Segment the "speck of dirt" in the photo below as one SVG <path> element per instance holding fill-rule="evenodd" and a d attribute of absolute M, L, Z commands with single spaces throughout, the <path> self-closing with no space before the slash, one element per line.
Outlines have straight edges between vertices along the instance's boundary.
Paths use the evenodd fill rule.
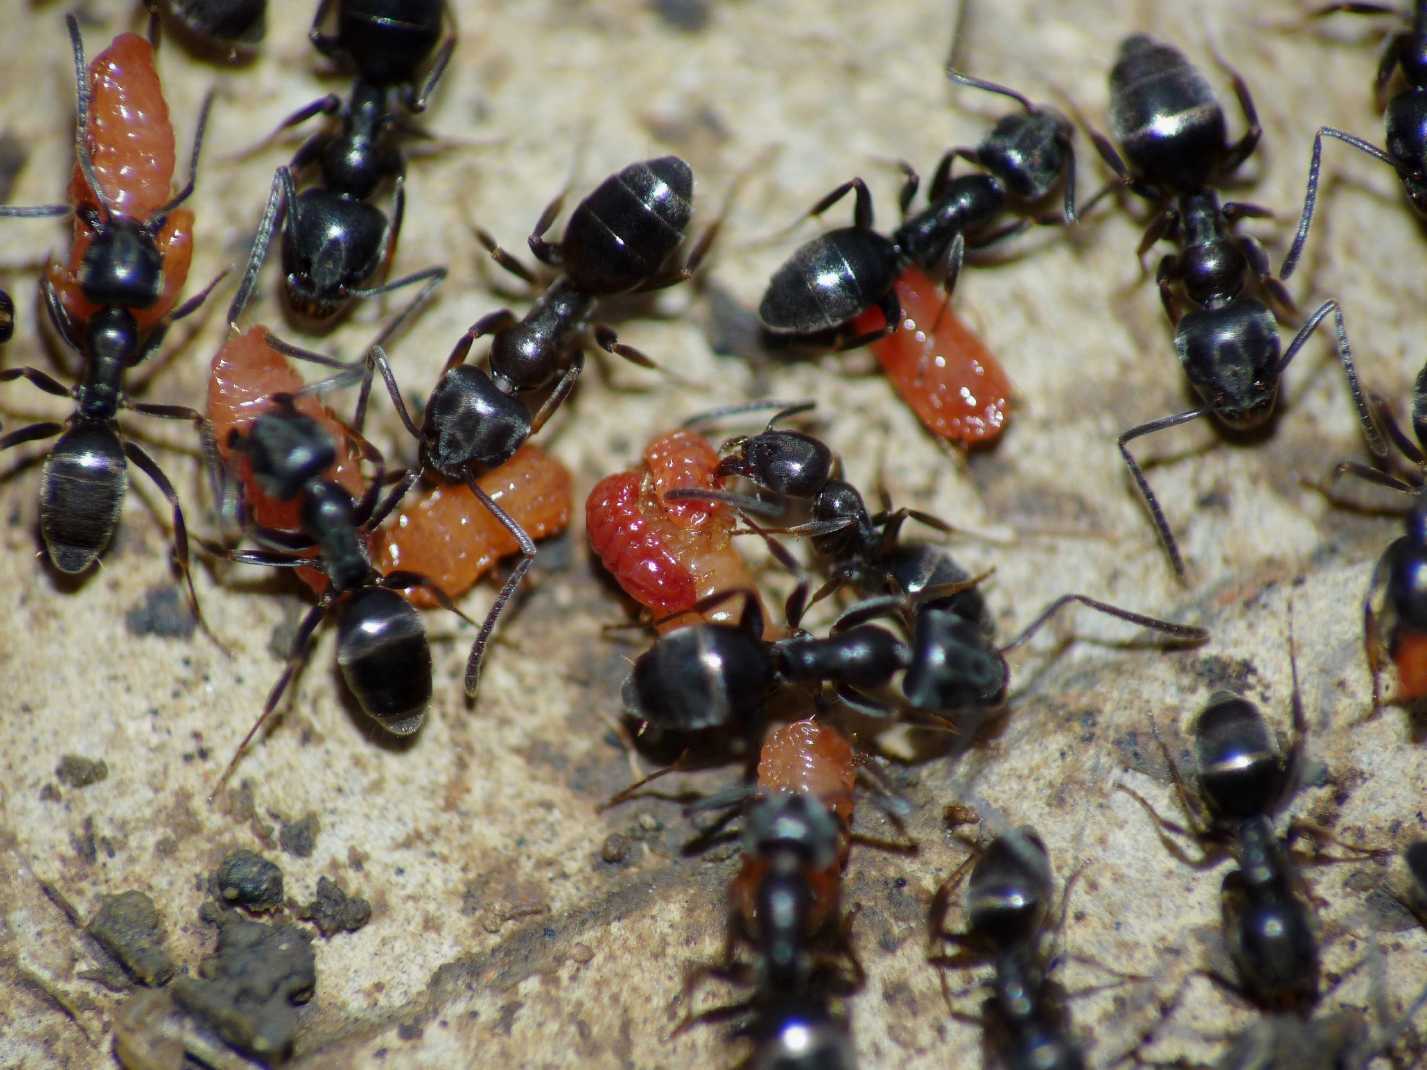
<path fill-rule="evenodd" d="M 54 773 L 60 782 L 71 788 L 82 788 L 104 780 L 108 777 L 109 770 L 106 762 L 101 759 L 93 760 L 77 755 L 67 754 L 62 756 Z"/>
<path fill-rule="evenodd" d="M 291 923 L 269 924 L 248 920 L 210 901 L 199 912 L 203 920 L 219 927 L 217 950 L 198 966 L 198 978 L 180 977 L 172 985 L 175 1002 L 203 1021 L 235 1049 L 270 1063 L 290 1056 L 298 1023 L 295 1006 L 311 999 L 317 982 L 311 934 Z"/>
<path fill-rule="evenodd" d="M 274 910 L 282 904 L 284 891 L 283 874 L 276 864 L 256 853 L 245 849 L 238 849 L 225 856 L 211 878 L 213 894 L 225 903 L 240 907 L 252 912 L 266 912 Z"/>
<path fill-rule="evenodd" d="M 137 637 L 150 635 L 165 638 L 187 639 L 192 636 L 196 628 L 196 621 L 176 588 L 166 584 L 149 589 L 142 602 L 130 609 L 125 615 L 125 625 L 129 634 Z"/>
<path fill-rule="evenodd" d="M 315 899 L 302 907 L 298 915 L 299 919 L 313 923 L 324 938 L 329 938 L 339 932 L 356 932 L 367 924 L 371 916 L 371 907 L 366 899 L 349 895 L 334 881 L 324 876 L 319 878 Z"/>
<path fill-rule="evenodd" d="M 42 801 L 49 802 L 57 802 L 61 800 L 62 796 L 58 788 L 54 783 L 50 782 L 45 784 L 41 790 L 39 796 Z"/>
<path fill-rule="evenodd" d="M 279 842 L 283 850 L 294 857 L 307 858 L 313 854 L 320 829 L 320 823 L 316 813 L 309 813 L 300 820 L 292 822 L 282 822 L 279 837 Z"/>
<path fill-rule="evenodd" d="M 101 898 L 98 911 L 85 930 L 100 946 L 117 960 L 128 975 L 141 984 L 154 987 L 166 982 L 174 975 L 174 965 L 164 946 L 165 937 L 156 906 L 147 894 L 134 890 Z"/>
<path fill-rule="evenodd" d="M 1228 690 L 1240 695 L 1245 694 L 1258 673 L 1252 662 L 1246 659 L 1231 658 L 1218 655 L 1209 655 L 1195 659 L 1192 672 L 1213 690 Z"/>
<path fill-rule="evenodd" d="M 98 845 L 93 816 L 87 816 L 84 820 L 81 831 L 70 835 L 70 843 L 76 854 L 88 865 L 93 865 L 97 861 L 98 853 Z"/>
<path fill-rule="evenodd" d="M 628 839 L 617 832 L 608 836 L 603 842 L 600 852 L 600 857 L 603 862 L 610 865 L 622 865 L 629 860 L 631 852 L 631 845 Z"/>
<path fill-rule="evenodd" d="M 705 29 L 710 21 L 710 7 L 709 0 L 650 0 L 652 8 L 668 28 L 687 33 L 696 33 Z"/>

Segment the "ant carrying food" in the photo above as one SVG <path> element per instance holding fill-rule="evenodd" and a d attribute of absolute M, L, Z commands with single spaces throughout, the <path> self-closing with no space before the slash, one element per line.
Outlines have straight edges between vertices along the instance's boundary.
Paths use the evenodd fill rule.
<path fill-rule="evenodd" d="M 365 712 L 393 735 L 409 735 L 421 728 L 432 693 L 431 654 L 420 615 L 400 592 L 417 588 L 427 588 L 443 606 L 464 617 L 427 577 L 411 572 L 380 573 L 372 564 L 367 539 L 398 503 L 399 493 L 380 494 L 384 483 L 381 454 L 349 430 L 377 471 L 359 501 L 340 483 L 326 477 L 337 461 L 337 447 L 320 423 L 296 410 L 291 396 L 277 396 L 274 409 L 259 416 L 244 433 L 230 432 L 229 448 L 246 454 L 252 475 L 262 492 L 276 500 L 298 502 L 301 530 L 294 532 L 257 527 L 250 532 L 261 550 L 208 549 L 236 562 L 283 568 L 313 568 L 326 575 L 327 588 L 299 625 L 284 669 L 270 693 L 259 717 L 245 736 L 215 786 L 214 796 L 227 780 L 250 741 L 276 709 L 285 690 L 307 658 L 313 636 L 324 620 L 335 615 L 337 630 L 337 659 L 345 681 Z"/>
<path fill-rule="evenodd" d="M 1339 359 L 1366 435 L 1375 444 L 1379 438 L 1360 389 L 1342 311 L 1336 299 L 1323 302 L 1305 321 L 1284 351 L 1280 349 L 1278 320 L 1269 305 L 1291 312 L 1293 304 L 1282 284 L 1270 274 L 1266 255 L 1255 240 L 1234 230 L 1237 220 L 1269 214 L 1260 206 L 1220 201 L 1214 186 L 1230 177 L 1254 151 L 1262 133 L 1249 89 L 1237 72 L 1229 72 L 1248 128 L 1236 142 L 1228 142 L 1224 112 L 1206 79 L 1177 49 L 1139 33 L 1123 40 L 1110 75 L 1110 128 L 1125 157 L 1102 134 L 1091 135 L 1101 156 L 1129 190 L 1150 201 L 1156 209 L 1140 243 L 1141 256 L 1161 239 L 1173 240 L 1180 250 L 1162 257 L 1155 276 L 1182 368 L 1203 403 L 1198 407 L 1133 427 L 1118 436 L 1117 446 L 1145 502 L 1176 575 L 1183 581 L 1186 569 L 1171 528 L 1128 444 L 1138 438 L 1208 415 L 1235 432 L 1262 428 L 1273 414 L 1282 375 L 1320 323 L 1332 313 Z M 1246 292 L 1253 281 L 1270 303 Z"/>
<path fill-rule="evenodd" d="M 748 813 L 744 829 L 744 865 L 730 887 L 730 925 L 725 953 L 720 964 L 701 967 L 686 981 L 684 997 L 690 999 L 702 978 L 710 976 L 755 988 L 753 996 L 741 1003 L 686 1016 L 678 1031 L 702 1021 L 720 1020 L 752 1011 L 752 1019 L 738 1031 L 752 1039 L 755 1050 L 745 1065 L 797 1070 L 852 1070 L 856 1062 L 846 1020 L 833 1012 L 831 997 L 855 990 L 863 983 L 862 967 L 854 956 L 840 909 L 841 872 L 838 823 L 814 795 L 778 793 L 756 803 Z M 754 965 L 737 961 L 734 954 L 740 937 L 752 945 L 757 959 Z M 850 964 L 852 976 L 842 976 L 836 960 Z"/>
<path fill-rule="evenodd" d="M 1045 951 L 1054 887 L 1046 845 L 1032 828 L 1026 827 L 1003 834 L 958 868 L 934 896 L 930 936 L 933 947 L 946 942 L 959 949 L 956 953 L 935 955 L 931 959 L 940 969 L 964 967 L 991 961 L 995 972 L 982 1014 L 989 1045 L 1009 1070 L 1083 1070 L 1086 1064 L 1081 1046 L 1071 1035 L 1059 988 L 1049 978 L 1055 959 Z M 951 895 L 960 884 L 974 858 L 964 900 L 969 927 L 965 933 L 948 932 L 944 926 Z"/>
<path fill-rule="evenodd" d="M 392 109 L 396 98 L 411 115 L 421 112 L 445 70 L 455 44 L 454 34 L 438 47 L 447 16 L 445 0 L 322 0 L 308 36 L 322 55 L 347 60 L 356 68 L 348 102 L 332 93 L 299 109 L 280 123 L 279 130 L 298 125 L 317 115 L 337 116 L 339 128 L 316 133 L 301 146 L 290 163 L 277 169 L 238 290 L 228 310 L 229 323 L 236 324 L 251 297 L 275 231 L 282 228 L 284 291 L 289 306 L 303 318 L 328 322 L 348 308 L 353 298 L 365 298 L 424 283 L 413 303 L 418 305 L 446 277 L 446 268 L 437 265 L 378 285 L 368 285 L 394 252 L 405 211 L 405 163 L 399 137 L 408 130 L 404 118 Z M 391 219 L 370 200 L 388 179 L 394 187 Z M 321 181 L 299 192 L 296 177 L 315 164 Z M 335 35 L 322 32 L 334 5 L 337 9 Z M 425 67 L 426 78 L 418 89 L 416 81 Z"/>
<path fill-rule="evenodd" d="M 118 524 L 131 461 L 153 481 L 172 507 L 174 551 L 195 615 L 201 617 L 189 568 L 187 531 L 177 493 L 159 466 L 139 444 L 123 437 L 117 421 L 120 410 L 205 425 L 202 415 L 187 407 L 133 402 L 125 395 L 124 376 L 159 346 L 169 325 L 197 310 L 214 284 L 181 306 L 173 307 L 187 274 L 193 214 L 177 207 L 191 195 L 211 97 L 204 101 L 193 146 L 188 183 L 175 195 L 170 188 L 175 158 L 173 135 L 148 41 L 123 33 L 87 67 L 76 18 L 67 16 L 77 92 L 75 176 L 71 188 L 74 206 L 0 207 L 0 217 L 29 217 L 75 213 L 75 237 L 68 264 L 51 263 L 43 288 L 48 313 L 64 342 L 84 356 L 83 379 L 70 388 L 33 366 L 0 370 L 0 383 L 22 378 L 43 392 L 75 401 L 75 410 L 65 423 L 38 422 L 0 436 L 0 450 L 60 435 L 46 455 L 40 490 L 40 527 L 49 559 L 63 573 L 86 571 L 107 547 Z"/>
<path fill-rule="evenodd" d="M 372 368 L 379 370 L 403 424 L 420 444 L 420 464 L 407 473 L 407 487 L 427 472 L 450 482 L 461 482 L 518 543 L 522 555 L 488 613 L 468 658 L 465 682 L 467 696 L 475 695 L 484 651 L 498 619 L 534 560 L 536 548 L 528 533 L 478 484 L 477 476 L 506 462 L 553 414 L 570 393 L 584 366 L 582 343 L 590 332 L 602 349 L 640 364 L 652 363 L 641 352 L 619 342 L 610 327 L 588 324 L 600 298 L 670 286 L 688 277 L 707 250 L 714 228 L 696 245 L 686 264 L 668 264 L 683 237 L 692 213 L 693 175 L 686 162 L 670 156 L 630 164 L 607 178 L 576 207 L 558 244 L 542 237 L 558 213 L 561 197 L 544 210 L 528 242 L 539 261 L 562 271 L 522 320 L 505 308 L 480 318 L 456 343 L 427 402 L 420 427 L 411 418 L 383 348 L 375 345 L 363 370 L 363 394 L 354 423 L 361 429 Z M 492 335 L 488 370 L 464 362 L 475 340 Z M 490 241 L 492 255 L 503 265 L 533 280 L 533 273 Z M 541 405 L 533 411 L 526 395 L 547 389 Z"/>
<path fill-rule="evenodd" d="M 1295 238 L 1280 270 L 1280 278 L 1287 280 L 1296 268 L 1309 235 L 1317 198 L 1324 136 L 1336 139 L 1395 169 L 1410 203 L 1419 216 L 1427 217 L 1427 0 L 1414 0 L 1407 27 L 1388 36 L 1374 81 L 1374 93 L 1380 99 L 1396 72 L 1400 71 L 1406 85 L 1386 103 L 1385 149 L 1347 132 L 1330 126 L 1321 126 L 1315 134 L 1302 213 Z M 1376 3 L 1330 3 L 1310 13 L 1315 18 L 1337 13 L 1404 16 L 1401 8 Z"/>

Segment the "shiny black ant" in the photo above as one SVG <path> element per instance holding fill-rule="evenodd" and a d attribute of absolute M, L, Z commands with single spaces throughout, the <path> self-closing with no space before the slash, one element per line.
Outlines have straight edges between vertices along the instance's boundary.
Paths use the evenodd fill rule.
<path fill-rule="evenodd" d="M 1287 279 L 1295 269 L 1307 240 L 1315 208 L 1320 174 L 1323 137 L 1332 137 L 1395 169 L 1413 209 L 1421 216 L 1427 217 L 1427 0 L 1415 0 L 1408 28 L 1392 34 L 1383 50 L 1373 87 L 1378 100 L 1399 68 L 1407 85 L 1386 103 L 1386 149 L 1380 148 L 1364 139 L 1330 126 L 1319 127 L 1314 139 L 1303 209 L 1295 239 L 1281 267 L 1280 278 Z M 1376 3 L 1331 3 L 1311 13 L 1314 18 L 1337 13 L 1404 16 L 1400 8 Z"/>
<path fill-rule="evenodd" d="M 463 617 L 438 586 L 419 574 L 402 571 L 381 575 L 371 563 L 367 538 L 400 502 L 401 491 L 381 495 L 384 479 L 381 453 L 357 435 L 354 439 L 377 470 L 361 500 L 355 502 L 345 487 L 322 476 L 336 462 L 336 445 L 317 422 L 295 410 L 290 395 L 273 395 L 278 408 L 257 418 L 245 435 L 234 430 L 229 445 L 246 453 L 260 489 L 276 500 L 301 502 L 301 531 L 293 532 L 253 527 L 249 533 L 265 550 L 206 549 L 236 562 L 283 568 L 313 568 L 327 576 L 328 588 L 299 624 L 285 667 L 268 696 L 260 716 L 242 740 L 214 788 L 220 790 L 255 734 L 273 713 L 290 682 L 306 660 L 314 634 L 323 621 L 335 614 L 337 630 L 337 659 L 344 679 L 364 711 L 392 735 L 407 736 L 421 728 L 432 693 L 431 655 L 420 613 L 398 592 L 423 586 L 445 607 Z"/>
<path fill-rule="evenodd" d="M 319 114 L 338 117 L 340 128 L 316 133 L 301 146 L 288 166 L 278 167 L 240 285 L 227 313 L 230 324 L 236 323 L 250 299 L 276 228 L 282 228 L 286 299 L 296 313 L 316 321 L 329 320 L 347 308 L 352 298 L 374 296 L 424 281 L 417 304 L 447 275 L 445 267 L 432 267 L 374 286 L 365 285 L 388 259 L 403 225 L 405 164 L 398 137 L 407 130 L 391 106 L 395 96 L 409 113 L 420 113 L 445 70 L 455 44 L 454 33 L 437 48 L 447 16 L 445 0 L 337 0 L 336 34 L 323 32 L 334 0 L 322 0 L 308 36 L 322 55 L 349 61 L 355 70 L 349 101 L 332 93 L 296 111 L 281 123 L 279 129 L 295 126 Z M 370 200 L 387 179 L 394 184 L 391 220 Z M 321 182 L 298 193 L 296 175 L 315 163 Z M 428 72 L 419 89 L 415 80 L 425 66 Z"/>
<path fill-rule="evenodd" d="M 1110 77 L 1112 133 L 1124 152 L 1124 158 L 1102 134 L 1091 135 L 1101 156 L 1129 190 L 1151 201 L 1157 208 L 1140 244 L 1141 255 L 1162 238 L 1178 243 L 1180 252 L 1162 257 L 1155 276 L 1181 365 L 1203 405 L 1139 425 L 1121 433 L 1116 443 L 1144 500 L 1177 576 L 1184 580 L 1185 566 L 1166 518 L 1128 444 L 1137 438 L 1208 415 L 1234 431 L 1261 428 L 1273 414 L 1282 375 L 1316 328 L 1332 313 L 1337 349 L 1363 427 L 1377 454 L 1381 441 L 1360 389 L 1342 311 L 1336 300 L 1325 301 L 1307 319 L 1283 352 L 1279 349 L 1278 320 L 1268 304 L 1245 292 L 1252 278 L 1273 305 L 1290 312 L 1294 305 L 1281 283 L 1270 274 L 1266 254 L 1255 240 L 1233 230 L 1238 219 L 1266 215 L 1266 210 L 1250 204 L 1221 203 L 1213 186 L 1231 176 L 1256 148 L 1261 131 L 1251 94 L 1239 74 L 1229 72 L 1249 129 L 1235 142 L 1228 143 L 1223 110 L 1205 78 L 1177 49 L 1140 34 L 1124 39 Z"/>
<path fill-rule="evenodd" d="M 945 925 L 951 894 L 961 884 L 972 858 L 958 868 L 936 892 L 933 903 L 930 935 L 933 947 L 946 942 L 959 949 L 955 954 L 934 954 L 931 960 L 941 969 L 971 966 L 990 961 L 996 970 L 982 1014 L 990 1047 L 1010 1070 L 1083 1070 L 1086 1064 L 1082 1048 L 1073 1037 L 1058 986 L 1048 978 L 1056 960 L 1045 949 L 1054 887 L 1046 845 L 1031 827 L 1024 827 L 997 837 L 974 858 L 964 902 L 970 928 L 964 933 L 947 932 Z"/>
<path fill-rule="evenodd" d="M 1319 999 L 1320 957 L 1313 910 L 1304 880 L 1293 859 L 1288 842 L 1274 830 L 1274 816 L 1290 802 L 1299 785 L 1303 767 L 1307 729 L 1290 632 L 1292 736 L 1286 755 L 1279 750 L 1256 705 L 1234 693 L 1219 691 L 1194 721 L 1196 794 L 1187 789 L 1179 769 L 1156 730 L 1180 806 L 1190 822 L 1188 827 L 1162 817 L 1142 795 L 1122 783 L 1119 787 L 1139 803 L 1153 819 L 1162 842 L 1178 859 L 1197 868 L 1215 863 L 1227 851 L 1239 865 L 1225 876 L 1220 893 L 1225 937 L 1238 977 L 1237 983 L 1214 972 L 1201 971 L 1213 981 L 1263 1009 L 1306 1014 Z M 1195 839 L 1202 845 L 1199 859 L 1190 858 L 1167 834 Z M 1300 819 L 1293 822 L 1289 831 L 1327 839 L 1327 831 Z M 1365 855 L 1371 850 L 1348 847 Z"/>
<path fill-rule="evenodd" d="M 600 298 L 656 289 L 682 281 L 697 267 L 713 238 L 717 224 L 696 244 L 686 264 L 667 264 L 684 237 L 692 212 L 693 174 L 683 159 L 667 156 L 631 164 L 606 179 L 576 207 L 558 244 L 542 237 L 558 213 L 561 197 L 545 209 L 528 241 L 539 261 L 562 271 L 522 320 L 505 308 L 480 318 L 457 342 L 424 409 L 420 427 L 409 414 L 384 349 L 375 345 L 361 370 L 363 384 L 354 424 L 361 430 L 373 366 L 379 370 L 402 422 L 420 444 L 420 464 L 405 477 L 408 488 L 425 472 L 465 485 L 518 542 L 522 555 L 493 604 L 472 647 L 464 679 L 467 696 L 475 695 L 484 649 L 500 616 L 537 554 L 533 539 L 477 484 L 477 476 L 506 462 L 554 413 L 572 390 L 585 362 L 582 343 L 590 332 L 602 349 L 640 364 L 652 363 L 637 350 L 618 342 L 613 329 L 588 323 Z M 474 341 L 492 335 L 489 371 L 465 362 Z M 489 239 L 492 255 L 503 265 L 533 280 L 533 274 Z M 546 397 L 534 412 L 525 396 L 548 388 Z M 350 371 L 328 381 L 330 386 L 352 379 Z"/>
<path fill-rule="evenodd" d="M 908 165 L 899 201 L 903 222 L 889 237 L 874 230 L 872 198 L 862 178 L 855 178 L 828 193 L 807 214 L 818 217 L 850 192 L 855 193 L 853 225 L 825 233 L 804 244 L 773 274 L 758 311 L 765 328 L 776 335 L 840 335 L 854 319 L 869 308 L 880 308 L 886 321 L 880 329 L 837 339 L 838 349 L 857 348 L 896 330 L 901 321 L 900 304 L 893 285 L 909 263 L 941 276 L 946 294 L 953 292 L 967 248 L 981 249 L 1020 233 L 1039 218 L 1032 213 L 1058 186 L 1064 188 L 1064 212 L 1048 221 L 1070 224 L 1076 222 L 1073 129 L 1065 116 L 1006 87 L 947 70 L 953 82 L 1012 98 L 1025 110 L 1001 118 L 978 147 L 948 150 L 934 170 L 926 207 L 912 216 L 907 214 L 919 187 L 919 176 Z M 960 157 L 981 170 L 953 178 L 953 163 Z M 1022 217 L 1008 224 L 1002 221 L 1009 212 Z"/>
<path fill-rule="evenodd" d="M 265 35 L 267 0 L 143 0 L 151 15 L 150 38 L 157 40 L 156 21 L 161 15 L 172 23 L 183 37 L 206 52 L 233 60 L 252 54 Z"/>
<path fill-rule="evenodd" d="M 749 812 L 744 832 L 744 864 L 731 889 L 732 910 L 724 957 L 719 964 L 700 967 L 686 981 L 683 998 L 690 999 L 702 980 L 710 976 L 755 989 L 746 1002 L 686 1016 L 678 1032 L 698 1022 L 722 1020 L 752 1011 L 752 1019 L 738 1030 L 753 1041 L 753 1052 L 743 1066 L 802 1070 L 852 1070 L 856 1062 L 846 1020 L 833 1012 L 830 997 L 855 990 L 864 982 L 863 970 L 852 950 L 839 904 L 841 882 L 838 823 L 816 797 L 787 793 L 758 801 Z M 737 962 L 735 952 L 740 937 L 753 946 L 756 963 Z M 851 966 L 851 977 L 843 976 L 834 963 L 839 956 Z"/>
<path fill-rule="evenodd" d="M 108 545 L 116 528 L 128 482 L 128 465 L 131 461 L 151 479 L 172 507 L 174 551 L 195 616 L 202 620 L 189 567 L 187 530 L 178 496 L 164 472 L 141 446 L 124 438 L 116 418 L 122 409 L 160 418 L 188 420 L 201 430 L 207 426 L 202 414 L 183 406 L 131 402 L 124 391 L 124 375 L 159 347 L 170 324 L 196 311 L 218 280 L 146 330 L 139 327 L 134 313 L 156 305 L 163 293 L 163 256 L 156 241 L 168 215 L 192 194 L 212 95 L 203 102 L 192 149 L 188 182 L 180 192 L 148 218 L 140 221 L 119 211 L 97 178 L 87 136 L 90 94 L 83 44 L 75 16 L 66 17 L 76 74 L 76 157 L 88 191 L 96 205 L 77 209 L 92 237 L 76 279 L 83 298 L 100 307 L 83 325 L 73 322 L 49 277 L 42 287 L 50 319 L 66 344 L 84 356 L 83 380 L 69 388 L 37 367 L 0 369 L 0 383 L 22 378 L 41 391 L 75 401 L 75 410 L 65 423 L 37 422 L 0 436 L 0 451 L 26 443 L 61 436 L 47 453 L 41 483 L 39 512 L 41 532 L 50 561 L 59 571 L 74 575 L 89 568 Z M 39 217 L 68 214 L 69 205 L 31 207 L 0 206 L 0 217 Z M 0 311 L 0 331 L 7 339 L 13 328 L 13 305 L 7 296 Z"/>

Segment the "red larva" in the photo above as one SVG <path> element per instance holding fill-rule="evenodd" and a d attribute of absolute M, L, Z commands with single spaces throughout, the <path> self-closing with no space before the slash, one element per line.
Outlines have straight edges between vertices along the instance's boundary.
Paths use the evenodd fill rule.
<path fill-rule="evenodd" d="M 702 436 L 690 431 L 677 431 L 655 438 L 644 451 L 644 468 L 610 475 L 595 486 L 586 502 L 586 526 L 592 548 L 623 589 L 657 618 L 670 618 L 661 627 L 669 629 L 693 622 L 684 615 L 701 599 L 722 591 L 753 588 L 752 576 L 732 543 L 733 512 L 723 503 L 696 501 L 665 502 L 664 495 L 675 488 L 717 489 L 718 454 Z M 732 599 L 707 613 L 708 620 L 736 617 L 740 602 Z"/>
<path fill-rule="evenodd" d="M 90 104 L 87 139 L 97 181 L 115 212 L 144 222 L 173 198 L 172 180 L 175 166 L 175 139 L 149 41 L 129 32 L 116 37 L 110 47 L 94 57 L 89 66 Z M 192 254 L 193 213 L 185 208 L 171 211 L 155 240 L 163 259 L 164 291 L 158 302 L 147 308 L 132 310 L 142 332 L 171 312 L 186 281 Z M 92 238 L 92 230 L 77 211 L 73 223 L 73 239 L 67 263 L 50 262 L 46 272 L 59 300 L 73 322 L 85 323 L 99 308 L 83 296 L 77 276 Z M 69 190 L 75 208 L 96 208 L 102 213 L 77 161 Z"/>
<path fill-rule="evenodd" d="M 1012 386 L 999 364 L 981 340 L 960 319 L 947 303 L 940 287 L 915 265 L 906 268 L 895 284 L 902 311 L 902 323 L 897 331 L 872 343 L 871 348 L 897 392 L 932 434 L 966 446 L 991 444 L 1002 433 L 1008 415 Z M 880 311 L 873 308 L 854 321 L 853 330 L 858 333 L 877 329 L 884 321 Z"/>

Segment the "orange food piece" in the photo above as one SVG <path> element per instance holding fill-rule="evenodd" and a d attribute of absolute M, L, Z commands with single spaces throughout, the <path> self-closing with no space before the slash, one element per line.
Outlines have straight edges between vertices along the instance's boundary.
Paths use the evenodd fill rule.
<path fill-rule="evenodd" d="M 1398 690 L 1394 697 L 1396 701 L 1412 701 L 1427 696 L 1427 633 L 1398 629 L 1392 642 L 1392 659 L 1398 678 Z"/>
<path fill-rule="evenodd" d="M 96 178 L 113 212 L 145 222 L 172 199 L 175 162 L 175 139 L 151 47 L 146 38 L 124 32 L 92 60 L 88 69 L 90 97 L 87 140 Z M 170 213 L 156 240 L 164 259 L 164 285 L 161 299 L 148 309 L 133 310 L 140 329 L 145 331 L 173 309 L 185 284 L 192 255 L 193 213 L 181 208 Z M 93 235 L 90 226 L 76 213 L 73 224 L 73 239 L 66 264 L 49 263 L 48 277 L 72 322 L 85 323 L 98 309 L 83 296 L 76 278 Z M 70 199 L 75 206 L 100 208 L 77 160 L 70 183 Z"/>
<path fill-rule="evenodd" d="M 372 536 L 372 561 L 383 574 L 401 570 L 419 573 L 433 581 L 450 599 L 458 598 L 502 558 L 519 552 L 517 541 L 464 484 L 439 483 L 417 488 L 390 521 Z M 536 445 L 527 443 L 504 465 L 478 478 L 478 485 L 535 540 L 561 532 L 568 526 L 572 505 L 572 479 L 567 467 Z M 416 587 L 405 593 L 414 605 L 429 608 L 438 604 L 432 593 Z"/>
<path fill-rule="evenodd" d="M 90 109 L 88 116 L 88 143 L 96 177 L 113 211 L 141 220 L 146 220 L 171 199 L 175 159 L 175 139 L 151 47 L 146 39 L 130 32 L 118 35 L 109 47 L 94 57 L 89 66 Z M 93 195 L 77 161 L 71 183 L 71 198 L 74 204 L 94 204 Z"/>
<path fill-rule="evenodd" d="M 592 548 L 626 593 L 663 620 L 662 631 L 696 622 L 698 618 L 685 615 L 702 599 L 725 590 L 753 589 L 753 579 L 732 541 L 734 511 L 724 503 L 699 501 L 665 502 L 664 497 L 669 490 L 686 488 L 717 489 L 718 454 L 702 436 L 684 429 L 657 437 L 645 448 L 643 468 L 611 475 L 596 485 L 586 502 L 586 527 Z M 703 619 L 721 621 L 736 620 L 742 609 L 742 599 L 731 598 L 708 611 Z"/>
<path fill-rule="evenodd" d="M 1011 383 L 987 347 L 948 306 L 940 286 L 916 266 L 908 266 L 895 284 L 902 311 L 902 323 L 897 331 L 872 343 L 872 350 L 896 390 L 931 433 L 967 446 L 992 443 L 1003 431 L 1010 407 Z M 879 309 L 870 309 L 854 320 L 853 331 L 860 333 L 876 329 L 886 322 Z"/>
<path fill-rule="evenodd" d="M 852 745 L 837 729 L 810 719 L 805 719 L 771 729 L 764 738 L 757 770 L 757 781 L 761 793 L 807 794 L 816 797 L 844 827 L 850 827 L 854 809 L 853 790 L 856 778 L 856 767 Z"/>
<path fill-rule="evenodd" d="M 258 417 L 274 407 L 273 393 L 295 393 L 305 384 L 285 355 L 270 346 L 267 329 L 256 325 L 240 336 L 231 337 L 212 360 L 206 413 L 212 425 L 220 457 L 231 474 L 241 481 L 248 511 L 254 522 L 261 527 L 291 531 L 300 530 L 299 502 L 277 500 L 264 493 L 254 478 L 247 455 L 229 444 L 234 433 L 242 437 Z M 318 422 L 338 446 L 338 460 L 324 476 L 341 484 L 355 498 L 360 498 L 367 486 L 360 470 L 360 452 L 353 442 L 346 424 L 310 394 L 295 398 L 296 410 Z M 326 576 L 312 569 L 300 568 L 297 574 L 319 594 L 327 588 Z"/>

